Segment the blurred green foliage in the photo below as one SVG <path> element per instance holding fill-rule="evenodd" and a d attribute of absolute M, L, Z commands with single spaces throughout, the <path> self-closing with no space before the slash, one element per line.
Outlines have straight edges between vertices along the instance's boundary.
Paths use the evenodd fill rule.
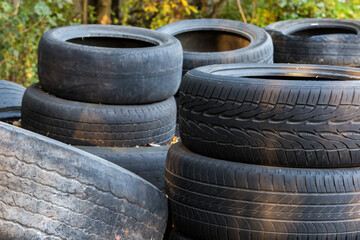
<path fill-rule="evenodd" d="M 345 0 L 333 1 L 327 0 L 323 1 L 317 0 L 228 0 L 224 1 L 198 0 L 124 0 L 111 14 L 113 24 L 118 24 L 145 27 L 154 29 L 171 22 L 187 18 L 216 17 L 244 21 L 240 13 L 238 3 L 240 2 L 247 22 L 262 27 L 276 21 L 301 18 L 333 18 L 360 19 L 360 0 Z M 80 16 L 75 17 L 75 2 L 81 0 L 0 0 L 0 79 L 10 80 L 28 86 L 37 81 L 37 51 L 38 43 L 42 34 L 51 28 L 59 26 L 77 24 L 81 23 Z M 96 7 L 89 5 L 87 9 L 88 23 L 96 23 Z"/>
<path fill-rule="evenodd" d="M 324 0 L 242 0 L 241 3 L 247 22 L 262 27 L 274 22 L 283 20 L 305 18 L 327 18 L 350 19 L 355 19 L 360 20 L 360 0 L 342 0 L 336 1 L 328 0 L 322 1 Z M 218 13 L 218 17 L 243 21 L 237 4 L 237 0 L 228 0 L 222 6 Z"/>
<path fill-rule="evenodd" d="M 37 82 L 37 51 L 38 43 L 42 34 L 46 31 L 57 26 L 67 25 L 75 23 L 79 21 L 73 17 L 72 0 L 26 0 L 22 1 L 0 1 L 0 79 L 10 80 L 28 86 L 34 82 Z"/>

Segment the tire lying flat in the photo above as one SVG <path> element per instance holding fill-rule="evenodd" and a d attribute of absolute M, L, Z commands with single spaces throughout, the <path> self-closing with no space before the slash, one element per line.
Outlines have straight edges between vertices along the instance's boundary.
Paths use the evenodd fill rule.
<path fill-rule="evenodd" d="M 75 146 L 78 148 L 85 151 L 107 160 L 128 170 L 138 175 L 151 183 L 161 190 L 164 190 L 165 186 L 164 176 L 165 172 L 165 161 L 169 146 L 153 147 L 138 147 L 132 148 L 128 147 L 124 148 L 111 148 L 103 147 L 81 146 Z"/>
<path fill-rule="evenodd" d="M 131 172 L 93 155 L 45 137 L 4 123 L 0 123 L 0 183 L 0 239 L 22 239 L 26 240 L 41 239 L 113 239 L 117 236 L 122 239 L 162 239 L 166 227 L 167 215 L 167 200 L 164 194 L 152 185 Z"/>
<path fill-rule="evenodd" d="M 182 58 L 182 50 L 180 42 L 175 38 L 165 34 L 148 29 L 122 26 L 100 25 L 78 25 L 57 28 L 50 30 L 43 35 L 39 43 L 38 58 L 38 72 L 40 84 L 45 90 L 59 97 L 71 100 L 94 103 L 113 104 L 145 104 L 164 100 L 174 95 L 177 91 L 181 80 Z"/>
<path fill-rule="evenodd" d="M 213 64 L 242 63 L 273 63 L 273 46 L 271 38 L 263 29 L 250 24 L 246 24 L 238 21 L 219 19 L 195 19 L 193 20 L 186 20 L 173 23 L 164 26 L 157 29 L 157 31 L 163 32 L 177 37 L 183 45 L 184 53 L 183 74 L 192 69 L 201 66 Z"/>
<path fill-rule="evenodd" d="M 123 147 L 143 146 L 151 143 L 166 144 L 171 141 L 175 133 L 176 121 L 176 108 L 175 101 L 173 97 L 161 102 L 141 105 L 112 105 L 94 104 L 78 102 L 58 98 L 53 95 L 47 94 L 38 87 L 38 85 L 33 85 L 27 89 L 24 95 L 22 106 L 22 127 L 29 130 L 42 134 L 68 144 L 88 146 Z"/>
<path fill-rule="evenodd" d="M 6 120 L 17 119 L 21 118 L 21 103 L 23 95 L 25 91 L 24 87 L 18 84 L 9 81 L 1 80 L 0 81 L 0 120 Z"/>
<path fill-rule="evenodd" d="M 360 21 L 339 19 L 296 19 L 277 22 L 266 26 L 265 29 L 272 37 L 274 45 L 274 62 L 278 63 L 321 64 L 360 67 Z"/>
<path fill-rule="evenodd" d="M 293 65 L 285 64 L 263 65 L 256 64 L 250 65 L 233 64 L 201 67 L 188 72 L 183 79 L 180 91 L 180 134 L 184 145 L 193 151 L 202 155 L 226 160 L 265 165 L 301 167 L 331 167 L 360 166 L 360 150 L 359 146 L 360 132 L 360 69 L 318 65 Z"/>
<path fill-rule="evenodd" d="M 167 193 L 169 197 L 169 209 L 173 219 L 174 227 L 180 232 L 197 239 L 213 240 L 218 239 L 311 239 L 358 239 L 360 235 L 360 168 L 326 169 L 313 169 L 270 167 L 226 161 L 205 157 L 191 152 L 179 143 L 172 146 L 169 150 L 166 165 L 166 175 Z"/>

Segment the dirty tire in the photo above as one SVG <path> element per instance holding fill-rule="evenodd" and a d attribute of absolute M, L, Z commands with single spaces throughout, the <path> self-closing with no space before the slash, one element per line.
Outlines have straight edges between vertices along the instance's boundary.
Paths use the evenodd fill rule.
<path fill-rule="evenodd" d="M 157 29 L 157 31 L 163 32 L 177 37 L 183 45 L 184 55 L 183 70 L 183 74 L 192 69 L 201 66 L 215 64 L 242 63 L 273 63 L 273 46 L 271 38 L 263 29 L 250 24 L 246 24 L 238 21 L 219 19 L 195 19 L 180 21 L 169 24 Z M 195 38 L 187 38 L 182 36 L 185 34 L 195 34 Z M 242 47 L 244 39 L 250 42 L 249 46 Z M 239 44 L 233 37 L 242 38 Z M 223 46 L 234 46 L 230 49 L 222 49 Z M 206 49 L 202 49 L 206 43 L 211 43 Z M 192 46 L 197 43 L 201 43 L 201 46 Z M 212 34 L 220 34 L 214 37 Z M 190 48 L 186 47 L 190 42 Z M 224 41 L 229 43 L 223 44 Z"/>
<path fill-rule="evenodd" d="M 25 91 L 24 87 L 18 84 L 9 81 L 1 80 L 0 81 L 0 120 L 6 120 L 17 119 L 21 118 L 21 103 L 23 95 Z"/>
<path fill-rule="evenodd" d="M 175 133 L 176 121 L 176 106 L 173 97 L 161 102 L 143 105 L 111 105 L 84 103 L 62 99 L 46 93 L 39 88 L 37 84 L 28 88 L 24 95 L 22 106 L 22 126 L 24 128 L 72 145 L 116 147 L 126 147 L 141 146 L 153 143 L 164 145 L 171 141 Z"/>
<path fill-rule="evenodd" d="M 352 68 L 318 65 L 303 65 L 279 64 L 267 65 L 251 64 L 247 65 L 233 64 L 201 67 L 188 72 L 184 77 L 180 90 L 180 135 L 183 142 L 190 150 L 205 156 L 226 160 L 265 165 L 301 167 L 335 167 L 360 166 L 360 70 L 356 68 Z"/>
<path fill-rule="evenodd" d="M 113 104 L 145 104 L 164 100 L 169 98 L 177 92 L 181 80 L 182 58 L 182 48 L 180 42 L 175 38 L 166 34 L 147 29 L 134 27 L 103 25 L 78 25 L 57 28 L 50 30 L 43 35 L 39 43 L 38 56 L 38 72 L 40 84 L 45 90 L 59 97 L 71 100 L 94 103 Z"/>
<path fill-rule="evenodd" d="M 0 203 L 0 239 L 9 239 L 113 239 L 116 235 L 123 239 L 162 239 L 166 227 L 167 215 L 167 197 L 154 186 L 131 172 L 93 155 L 51 139 L 4 123 L 0 123 L 0 152 L 0 186 L 1 190 Z"/>
<path fill-rule="evenodd" d="M 169 197 L 169 210 L 172 215 L 174 226 L 178 231 L 195 238 L 207 240 L 225 239 L 358 239 L 360 235 L 360 168 L 328 169 L 311 169 L 272 167 L 226 161 L 206 157 L 190 152 L 181 144 L 175 144 L 169 150 L 166 163 L 166 177 L 167 193 Z"/>
<path fill-rule="evenodd" d="M 277 22 L 267 26 L 265 28 L 272 37 L 274 46 L 274 62 L 279 63 L 321 64 L 360 67 L 360 21 L 339 19 L 296 19 Z"/>
<path fill-rule="evenodd" d="M 165 186 L 164 176 L 165 172 L 165 161 L 169 146 L 153 147 L 143 147 L 112 148 L 102 147 L 80 146 L 76 147 L 80 149 L 100 157 L 107 160 L 128 170 L 138 175 L 151 183 L 161 190 L 164 190 Z"/>

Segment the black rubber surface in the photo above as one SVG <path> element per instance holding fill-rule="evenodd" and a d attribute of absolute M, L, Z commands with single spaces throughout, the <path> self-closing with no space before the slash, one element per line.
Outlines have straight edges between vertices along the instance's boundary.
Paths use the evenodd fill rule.
<path fill-rule="evenodd" d="M 0 239 L 22 239 L 26 240 L 43 239 L 132 239 L 162 239 L 166 227 L 167 217 L 167 197 L 154 186 L 131 172 L 93 155 L 46 137 L 0 122 L 0 234 Z"/>
<path fill-rule="evenodd" d="M 176 93 L 180 84 L 183 57 L 181 44 L 177 39 L 166 34 L 142 28 L 108 25 L 77 25 L 55 28 L 45 33 L 40 40 L 38 54 L 38 73 L 41 86 L 47 91 L 61 98 L 85 102 L 109 104 L 142 104 L 155 102 L 167 99 Z"/>
<path fill-rule="evenodd" d="M 172 230 L 168 239 L 169 240 L 196 240 L 196 239 L 188 237 L 179 232 L 175 230 Z"/>
<path fill-rule="evenodd" d="M 274 45 L 274 63 L 296 63 L 319 64 L 360 67 L 360 21 L 355 20 L 333 19 L 296 19 L 277 22 L 273 24 L 266 26 L 265 29 L 272 37 Z"/>
<path fill-rule="evenodd" d="M 179 143 L 172 146 L 169 151 L 166 163 L 166 175 L 167 193 L 169 197 L 169 210 L 172 215 L 174 226 L 178 231 L 198 239 L 220 240 L 231 239 L 300 239 L 358 239 L 360 235 L 360 168 L 326 169 L 312 169 L 271 167 L 225 161 L 206 157 L 191 152 Z"/>
<path fill-rule="evenodd" d="M 0 80 L 0 120 L 5 120 L 16 119 L 21 118 L 21 103 L 23 95 L 25 91 L 24 87 L 18 84 L 8 81 L 4 80 Z"/>
<path fill-rule="evenodd" d="M 264 30 L 253 25 L 243 23 L 238 21 L 219 19 L 194 19 L 192 20 L 184 20 L 169 24 L 157 29 L 157 31 L 163 32 L 177 37 L 183 45 L 184 53 L 183 74 L 192 69 L 201 66 L 215 64 L 240 63 L 273 63 L 273 46 L 271 38 Z"/>
<path fill-rule="evenodd" d="M 165 186 L 164 176 L 165 172 L 165 161 L 169 146 L 153 147 L 140 147 L 136 148 L 132 147 L 122 148 L 95 147 L 87 146 L 75 146 L 78 148 L 107 160 L 128 170 L 138 175 L 151 183 L 161 190 L 164 190 Z"/>
<path fill-rule="evenodd" d="M 257 64 L 249 65 L 233 64 L 201 67 L 188 72 L 183 79 L 180 91 L 180 134 L 184 145 L 193 151 L 206 156 L 227 160 L 266 165 L 302 167 L 331 167 L 360 166 L 360 70 L 356 68 L 317 65 L 298 65 L 284 64 L 262 65 Z"/>
<path fill-rule="evenodd" d="M 117 147 L 125 147 L 142 146 L 152 143 L 164 145 L 172 140 L 175 132 L 176 122 L 176 108 L 175 101 L 173 97 L 161 102 L 143 105 L 109 105 L 84 103 L 62 99 L 46 93 L 37 87 L 39 85 L 33 85 L 26 90 L 22 104 L 22 127 L 69 144 L 75 145 L 94 146 Z"/>

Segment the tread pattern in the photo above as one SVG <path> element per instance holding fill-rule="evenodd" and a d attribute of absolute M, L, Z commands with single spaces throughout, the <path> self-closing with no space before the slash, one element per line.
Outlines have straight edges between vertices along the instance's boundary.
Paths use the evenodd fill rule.
<path fill-rule="evenodd" d="M 360 67 L 360 59 L 359 61 L 360 50 L 359 46 L 360 42 L 360 24 L 356 21 L 352 21 L 336 19 L 303 19 L 299 20 L 293 20 L 281 21 L 270 25 L 265 28 L 272 37 L 274 46 L 274 63 L 281 63 L 315 64 L 334 65 L 356 67 Z M 299 29 L 306 25 L 319 23 L 334 27 L 339 26 L 346 29 L 356 29 L 359 34 L 342 34 L 320 35 L 308 37 L 298 36 L 293 36 L 286 33 L 288 29 L 292 29 L 292 31 L 298 26 Z"/>
<path fill-rule="evenodd" d="M 319 239 L 358 239 L 360 235 L 360 168 L 338 169 L 301 169 L 260 166 L 219 160 L 206 157 L 190 152 L 180 143 L 172 146 L 169 151 L 166 163 L 166 190 L 169 197 L 169 205 L 175 228 L 181 232 L 197 239 Z"/>
<path fill-rule="evenodd" d="M 111 147 L 117 146 L 122 147 L 142 146 L 154 142 L 160 144 L 166 144 L 171 141 L 175 133 L 176 109 L 175 102 L 173 98 L 157 103 L 144 105 L 123 106 L 119 105 L 100 105 L 75 102 L 58 98 L 52 95 L 48 95 L 36 86 L 29 87 L 24 96 L 22 107 L 22 126 L 27 129 L 72 145 L 91 145 Z"/>
<path fill-rule="evenodd" d="M 307 81 L 265 80 L 243 79 L 235 81 L 210 74 L 204 75 L 199 71 L 190 71 L 184 78 L 180 91 L 179 107 L 180 117 L 180 134 L 184 145 L 193 151 L 206 156 L 235 161 L 265 165 L 307 167 L 320 167 L 360 166 L 360 143 L 360 88 L 356 81 L 329 81 L 325 82 Z"/>
<path fill-rule="evenodd" d="M 0 236 L 6 239 L 34 239 L 112 239 L 116 236 L 128 239 L 162 239 L 166 225 L 166 199 L 161 192 L 150 184 L 124 169 L 118 167 L 92 155 L 33 133 L 8 125 L 0 124 L 0 130 L 2 137 L 0 141 L 1 150 L 0 157 L 0 221 Z M 138 190 L 131 190 L 132 185 L 141 186 L 144 192 L 135 192 Z M 156 200 L 158 205 L 152 206 Z M 146 198 L 143 194 L 150 194 Z"/>
<path fill-rule="evenodd" d="M 23 95 L 25 91 L 24 87 L 18 84 L 11 82 L 3 80 L 0 80 L 0 120 L 7 120 L 11 119 L 20 118 L 21 116 L 21 103 Z"/>

